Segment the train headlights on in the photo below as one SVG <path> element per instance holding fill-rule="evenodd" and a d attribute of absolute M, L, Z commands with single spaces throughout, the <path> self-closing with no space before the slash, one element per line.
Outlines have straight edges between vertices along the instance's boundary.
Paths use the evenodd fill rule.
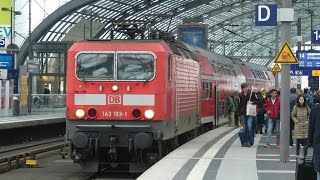
<path fill-rule="evenodd" d="M 118 86 L 117 85 L 113 85 L 112 87 L 112 91 L 116 92 L 118 90 Z"/>
<path fill-rule="evenodd" d="M 75 113 L 75 116 L 79 119 L 83 118 L 85 115 L 85 111 L 82 109 L 77 109 Z"/>
<path fill-rule="evenodd" d="M 153 110 L 146 110 L 144 113 L 145 118 L 150 119 L 152 119 L 154 116 L 155 115 Z"/>

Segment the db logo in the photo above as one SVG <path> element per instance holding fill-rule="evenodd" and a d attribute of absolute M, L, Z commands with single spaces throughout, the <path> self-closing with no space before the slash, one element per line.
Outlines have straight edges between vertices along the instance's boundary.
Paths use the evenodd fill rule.
<path fill-rule="evenodd" d="M 108 104 L 121 104 L 121 95 L 108 95 Z"/>

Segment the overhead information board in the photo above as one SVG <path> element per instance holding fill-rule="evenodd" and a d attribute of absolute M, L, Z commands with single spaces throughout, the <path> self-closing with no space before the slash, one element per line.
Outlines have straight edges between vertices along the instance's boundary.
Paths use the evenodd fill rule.
<path fill-rule="evenodd" d="M 14 55 L 12 54 L 0 54 L 0 69 L 14 69 Z"/>
<path fill-rule="evenodd" d="M 178 29 L 178 39 L 185 43 L 199 47 L 205 49 L 207 49 L 208 35 L 208 25 L 206 24 L 187 24 L 183 25 L 179 25 L 177 31 Z"/>
<path fill-rule="evenodd" d="M 299 60 L 299 66 L 302 67 L 320 67 L 320 51 L 298 51 L 297 50 L 296 55 Z"/>
<path fill-rule="evenodd" d="M 311 68 L 302 68 L 297 64 L 291 64 L 290 75 L 295 76 L 310 76 L 312 75 L 311 70 L 312 72 Z"/>

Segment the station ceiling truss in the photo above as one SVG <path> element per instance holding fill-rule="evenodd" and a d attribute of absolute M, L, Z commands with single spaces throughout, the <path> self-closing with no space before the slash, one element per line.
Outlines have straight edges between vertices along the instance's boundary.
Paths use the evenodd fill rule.
<path fill-rule="evenodd" d="M 278 27 L 267 27 L 255 26 L 255 5 L 260 4 L 278 3 L 278 7 L 281 7 L 281 1 L 253 0 L 135 0 L 131 1 L 125 0 L 71 0 L 46 17 L 46 19 L 35 28 L 31 37 L 33 43 L 52 41 L 63 41 L 67 33 L 78 23 L 82 20 L 86 20 L 92 23 L 100 23 L 99 29 L 95 30 L 93 38 L 100 39 L 110 39 L 112 24 L 115 21 L 143 21 L 148 33 L 153 29 L 164 31 L 176 35 L 176 26 L 185 23 L 195 23 L 208 24 L 209 28 L 208 35 L 209 44 L 208 46 L 211 51 L 220 54 L 265 66 L 270 66 L 278 51 L 276 48 L 280 46 L 277 36 Z M 292 4 L 295 12 L 295 20 L 292 24 L 291 33 L 291 47 L 297 46 L 297 17 L 302 18 L 302 37 L 304 42 L 310 41 L 311 29 L 311 23 L 315 30 L 320 24 L 320 20 L 315 18 L 320 14 L 320 11 L 315 11 L 320 4 L 320 1 L 314 0 L 292 0 Z M 23 64 L 27 58 L 29 42 L 28 38 L 22 46 L 18 55 L 19 63 Z M 127 39 L 128 36 L 120 32 L 111 35 L 116 39 Z M 88 38 L 84 35 L 83 39 Z"/>

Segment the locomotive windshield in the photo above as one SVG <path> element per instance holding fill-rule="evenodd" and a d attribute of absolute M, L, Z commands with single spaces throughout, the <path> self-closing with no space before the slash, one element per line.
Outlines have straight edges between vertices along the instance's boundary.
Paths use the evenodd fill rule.
<path fill-rule="evenodd" d="M 153 55 L 145 53 L 117 53 L 117 59 L 113 53 L 83 53 L 77 56 L 76 65 L 76 75 L 79 79 L 84 80 L 143 80 L 147 81 L 153 79 L 154 75 L 155 67 L 155 58 Z M 117 63 L 114 62 L 117 61 Z M 116 71 L 113 70 L 116 69 Z"/>
<path fill-rule="evenodd" d="M 76 73 L 77 77 L 83 80 L 91 79 L 98 80 L 112 80 L 114 76 L 114 54 L 105 54 L 91 53 L 88 53 L 84 54 L 80 54 L 77 58 L 77 64 L 76 69 L 77 67 Z"/>
<path fill-rule="evenodd" d="M 117 63 L 117 79 L 120 80 L 149 80 L 153 78 L 154 74 L 154 61 L 155 61 L 154 57 L 150 54 L 130 53 L 120 53 L 122 54 L 118 54 Z"/>

